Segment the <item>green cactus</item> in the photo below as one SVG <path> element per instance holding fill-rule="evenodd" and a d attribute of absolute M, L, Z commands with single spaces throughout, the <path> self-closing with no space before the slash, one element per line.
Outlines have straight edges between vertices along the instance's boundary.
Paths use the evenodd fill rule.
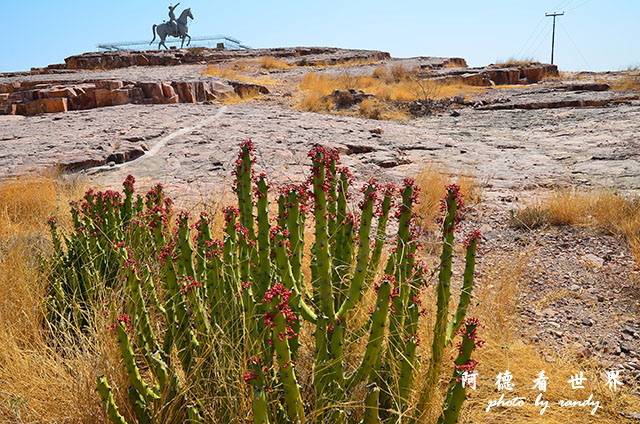
<path fill-rule="evenodd" d="M 123 305 L 110 304 L 113 316 L 121 313 L 114 326 L 130 383 L 129 402 L 138 422 L 203 422 L 211 420 L 198 390 L 206 390 L 210 399 L 219 399 L 218 392 L 237 383 L 239 376 L 225 375 L 223 383 L 213 370 L 223 365 L 218 361 L 249 361 L 244 379 L 252 393 L 253 423 L 306 422 L 305 412 L 313 411 L 315 422 L 349 422 L 354 414 L 352 398 L 366 385 L 363 423 L 393 422 L 412 416 L 421 418 L 439 376 L 444 349 L 464 320 L 471 296 L 478 233 L 469 238 L 463 290 L 451 324 L 447 323 L 450 292 L 452 248 L 460 205 L 457 188 L 448 187 L 443 228 L 443 246 L 437 290 L 438 302 L 432 357 L 418 407 L 411 411 L 410 394 L 420 382 L 414 375 L 421 369 L 417 353 L 422 290 L 426 287 L 427 272 L 418 257 L 419 245 L 412 211 L 418 192 L 412 179 L 406 179 L 400 191 L 389 185 L 382 188 L 372 179 L 362 186 L 362 199 L 355 214 L 349 214 L 349 190 L 354 181 L 346 168 L 340 168 L 337 153 L 318 146 L 311 150 L 312 174 L 305 184 L 282 186 L 277 198 L 279 214 L 271 221 L 269 215 L 270 186 L 264 173 L 253 178 L 254 145 L 249 141 L 241 143 L 234 171 L 238 208 L 224 207 L 224 239 L 212 239 L 209 217 L 203 213 L 192 227 L 188 213 L 177 214 L 174 228 L 171 202 L 160 185 L 134 200 L 134 178 L 126 177 L 123 196 L 112 192 L 87 192 L 82 205 L 73 206 L 74 235 L 60 237 L 55 222 L 50 223 L 54 247 L 54 272 L 47 305 L 60 326 L 68 319 L 86 323 L 87 307 L 104 293 L 125 293 Z M 314 396 L 306 400 L 295 364 L 301 353 L 302 320 L 311 325 L 315 342 L 313 380 Z M 351 317 L 368 289 L 376 292 L 375 304 L 364 324 L 354 329 Z M 306 218 L 313 220 L 314 242 L 311 251 L 311 281 L 304 282 L 303 261 Z M 114 423 L 124 423 L 104 377 L 97 384 L 109 418 Z M 367 337 L 364 355 L 355 369 L 347 369 L 344 358 L 354 342 Z M 396 245 L 378 274 L 391 220 L 397 222 Z M 459 390 L 456 385 L 446 403 L 448 409 L 460 411 Z"/>
<path fill-rule="evenodd" d="M 458 355 L 454 362 L 455 366 L 443 406 L 443 411 L 438 420 L 438 424 L 453 424 L 458 422 L 458 418 L 461 410 L 461 406 L 466 396 L 466 384 L 463 383 L 464 373 L 470 374 L 474 371 L 477 361 L 471 359 L 471 355 L 476 347 L 482 347 L 484 341 L 476 337 L 477 329 L 480 325 L 477 319 L 468 318 L 462 323 L 465 327 L 464 330 L 459 330 L 462 334 L 462 340 L 458 345 Z"/>

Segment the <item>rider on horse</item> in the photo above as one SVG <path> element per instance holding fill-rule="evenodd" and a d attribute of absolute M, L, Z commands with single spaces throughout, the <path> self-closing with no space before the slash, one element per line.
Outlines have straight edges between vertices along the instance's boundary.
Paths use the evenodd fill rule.
<path fill-rule="evenodd" d="M 180 3 L 178 3 L 174 6 L 169 6 L 169 13 L 170 23 L 171 25 L 174 29 L 174 33 L 178 34 L 179 30 L 179 29 L 178 25 L 174 11 Z"/>

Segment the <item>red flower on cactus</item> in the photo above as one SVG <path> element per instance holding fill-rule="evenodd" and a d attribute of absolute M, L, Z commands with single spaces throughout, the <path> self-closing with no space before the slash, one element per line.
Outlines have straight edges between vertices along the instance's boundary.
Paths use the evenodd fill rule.
<path fill-rule="evenodd" d="M 194 279 L 193 277 L 187 276 L 178 282 L 178 284 L 183 287 L 179 291 L 184 295 L 194 290 L 195 288 L 202 287 L 202 284 Z"/>
<path fill-rule="evenodd" d="M 482 242 L 483 238 L 483 237 L 480 231 L 476 230 L 472 231 L 474 232 L 468 234 L 465 239 L 463 243 L 464 247 L 468 248 L 474 240 L 478 245 Z"/>
<path fill-rule="evenodd" d="M 123 185 L 124 191 L 127 194 L 132 194 L 134 191 L 135 178 L 131 175 L 129 174 L 126 178 L 122 185 Z"/>

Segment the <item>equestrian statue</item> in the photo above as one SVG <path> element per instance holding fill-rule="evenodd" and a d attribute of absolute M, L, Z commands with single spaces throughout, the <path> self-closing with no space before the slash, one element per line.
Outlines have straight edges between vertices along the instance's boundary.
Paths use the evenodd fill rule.
<path fill-rule="evenodd" d="M 168 48 L 165 44 L 165 40 L 167 36 L 170 36 L 182 39 L 181 48 L 185 47 L 184 46 L 185 39 L 188 38 L 187 46 L 189 46 L 191 39 L 188 33 L 188 18 L 194 19 L 189 7 L 183 11 L 177 19 L 176 18 L 174 11 L 180 3 L 178 3 L 174 6 L 169 6 L 169 22 L 165 22 L 161 24 L 154 24 L 152 28 L 153 38 L 149 44 L 152 44 L 155 40 L 157 34 L 160 39 L 158 46 L 159 50 L 163 45 L 167 50 Z"/>

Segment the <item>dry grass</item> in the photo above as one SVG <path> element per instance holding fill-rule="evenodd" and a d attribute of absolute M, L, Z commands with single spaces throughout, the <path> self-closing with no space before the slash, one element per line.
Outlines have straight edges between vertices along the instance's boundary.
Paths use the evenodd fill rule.
<path fill-rule="evenodd" d="M 289 63 L 283 60 L 276 58 L 272 56 L 266 56 L 259 59 L 259 64 L 263 69 L 274 70 L 287 69 L 293 67 Z"/>
<path fill-rule="evenodd" d="M 610 84 L 612 90 L 623 91 L 640 91 L 640 68 L 629 68 L 624 74 L 612 82 Z"/>
<path fill-rule="evenodd" d="M 278 83 L 278 81 L 267 77 L 252 77 L 239 72 L 248 69 L 246 62 L 241 62 L 233 64 L 223 68 L 213 65 L 209 65 L 206 71 L 202 73 L 203 75 L 214 76 L 227 79 L 262 85 L 273 85 Z"/>
<path fill-rule="evenodd" d="M 81 185 L 63 183 L 52 174 L 6 180 L 0 183 L 0 276 L 0 324 L 0 422 L 75 423 L 94 423 L 107 422 L 99 398 L 95 392 L 96 374 L 105 373 L 114 381 L 123 382 L 126 376 L 115 367 L 120 361 L 116 344 L 103 343 L 109 336 L 101 314 L 97 313 L 93 330 L 82 340 L 72 340 L 65 334 L 60 334 L 53 344 L 46 329 L 43 314 L 43 303 L 46 277 L 38 271 L 38 254 L 48 255 L 50 248 L 47 219 L 53 215 L 64 227 L 69 225 L 68 201 L 80 197 Z M 118 397 L 121 402 L 126 399 L 126 392 L 119 392 Z"/>
<path fill-rule="evenodd" d="M 470 206 L 479 203 L 481 199 L 481 185 L 473 176 L 460 173 L 454 177 L 441 165 L 436 163 L 428 163 L 420 170 L 415 179 L 416 185 L 420 188 L 419 203 L 415 207 L 415 212 L 419 215 L 421 222 L 421 226 L 426 230 L 433 230 L 437 228 L 436 219 L 440 214 L 440 203 L 445 195 L 445 187 L 454 182 L 460 185 L 463 200 L 467 206 Z"/>
<path fill-rule="evenodd" d="M 383 116 L 375 119 L 405 119 L 409 117 L 408 113 L 399 108 L 394 102 L 407 102 L 425 99 L 440 99 L 453 97 L 459 95 L 467 95 L 483 91 L 484 87 L 473 87 L 458 83 L 443 83 L 431 80 L 417 78 L 412 70 L 407 70 L 401 65 L 396 65 L 389 71 L 383 67 L 377 67 L 370 76 L 352 76 L 345 74 L 338 76 L 333 76 L 323 73 L 308 73 L 303 77 L 299 87 L 304 96 L 298 105 L 298 109 L 307 111 L 320 112 L 341 112 L 335 110 L 333 101 L 328 96 L 337 90 L 360 90 L 368 94 L 373 94 L 377 100 L 368 102 L 358 110 L 360 116 L 368 117 Z M 381 103 L 386 103 L 385 107 L 381 107 Z"/>
<path fill-rule="evenodd" d="M 495 66 L 502 67 L 527 67 L 533 65 L 541 63 L 531 58 L 527 58 L 517 59 L 512 57 L 504 61 L 499 61 L 495 63 Z"/>
<path fill-rule="evenodd" d="M 588 192 L 579 192 L 571 190 L 558 190 L 541 199 L 537 198 L 525 204 L 524 208 L 515 213 L 511 222 L 517 227 L 528 229 L 532 229 L 549 225 L 562 225 L 583 226 L 596 228 L 611 234 L 620 236 L 626 240 L 638 264 L 640 265 L 640 199 L 634 198 L 626 198 L 608 190 Z"/>
<path fill-rule="evenodd" d="M 402 120 L 410 118 L 408 112 L 404 111 L 379 100 L 375 98 L 369 98 L 362 101 L 359 108 L 359 115 L 365 118 L 378 120 L 382 119 L 389 120 L 389 119 Z"/>

